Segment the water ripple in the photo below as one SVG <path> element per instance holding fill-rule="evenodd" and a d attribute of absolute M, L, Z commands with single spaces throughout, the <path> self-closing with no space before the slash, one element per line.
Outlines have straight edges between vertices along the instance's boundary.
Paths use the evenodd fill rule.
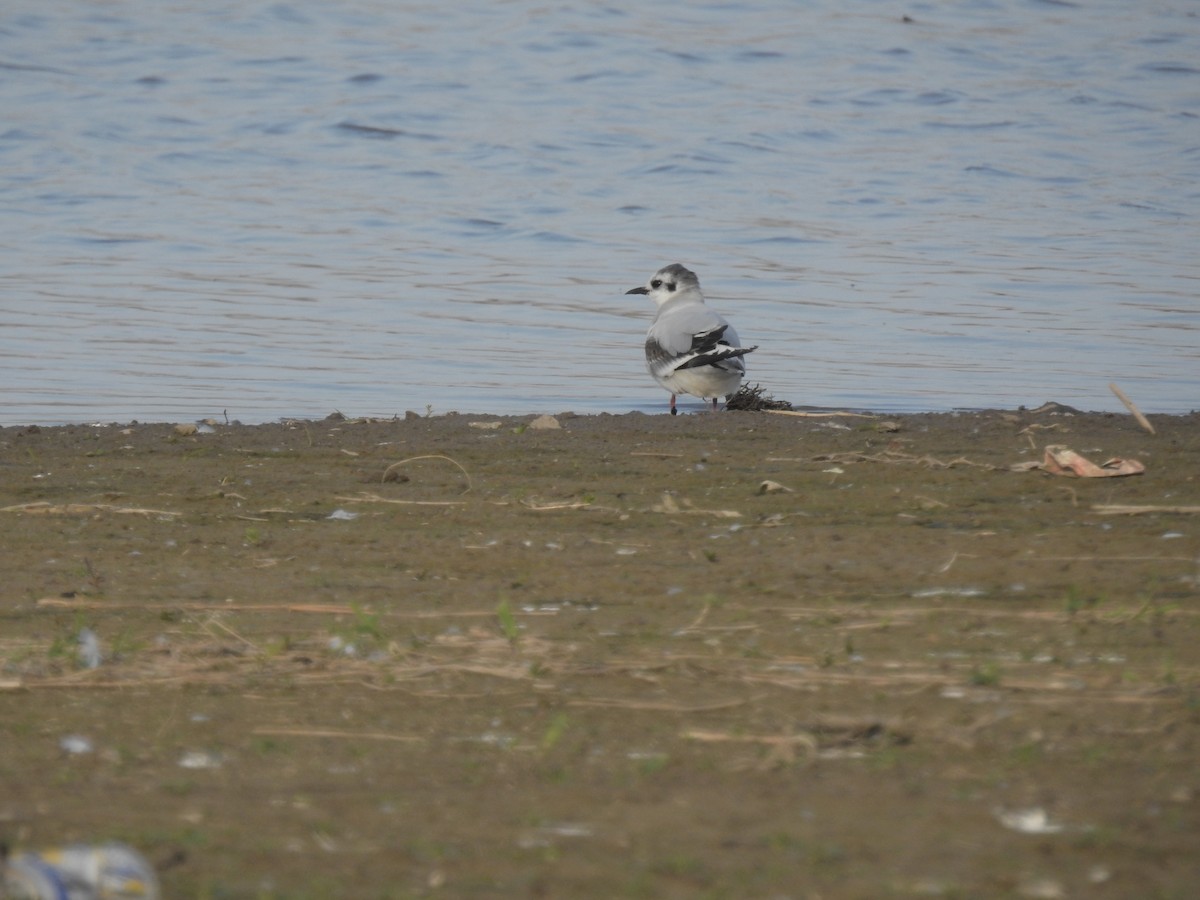
<path fill-rule="evenodd" d="M 60 0 L 51 16 L 31 0 L 12 0 L 1 36 L 0 190 L 0 368 L 6 393 L 3 422 L 197 418 L 224 410 L 248 422 L 341 410 L 382 415 L 410 409 L 661 411 L 662 394 L 644 373 L 640 346 L 653 309 L 623 292 L 669 261 L 697 269 L 712 300 L 760 350 L 750 360 L 750 379 L 795 402 L 905 409 L 1032 405 L 1048 398 L 1087 408 L 1119 409 L 1106 384 L 1118 379 L 1146 410 L 1184 411 L 1200 404 L 1197 214 L 1200 21 L 1179 7 L 1132 7 L 1122 2 L 951 5 L 895 17 L 824 1 L 790 9 L 748 2 L 666 7 L 381 4 L 372 0 L 243 8 Z"/>

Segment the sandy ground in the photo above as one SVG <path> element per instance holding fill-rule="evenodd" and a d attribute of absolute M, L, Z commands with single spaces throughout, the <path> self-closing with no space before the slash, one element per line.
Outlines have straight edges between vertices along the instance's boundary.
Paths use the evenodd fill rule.
<path fill-rule="evenodd" d="M 4 576 L 0 623 L 0 838 L 20 848 L 116 838 L 160 863 L 167 897 L 879 897 L 1190 898 L 1200 895 L 1200 416 L 1154 417 L 1155 436 L 1126 417 L 1054 411 L 812 418 L 746 412 L 679 416 L 557 416 L 557 429 L 486 415 L 298 422 L 181 434 L 171 425 L 0 429 L 0 532 Z M 1098 464 L 1114 456 L 1143 463 L 1145 474 L 1081 479 L 1013 465 L 1041 462 L 1046 445 L 1065 445 Z M 83 629 L 99 637 L 100 665 L 79 652 Z"/>

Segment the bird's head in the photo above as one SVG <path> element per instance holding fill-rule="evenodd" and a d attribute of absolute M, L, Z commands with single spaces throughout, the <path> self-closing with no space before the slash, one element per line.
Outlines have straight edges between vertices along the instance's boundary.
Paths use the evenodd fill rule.
<path fill-rule="evenodd" d="M 663 267 L 654 274 L 646 285 L 631 289 L 625 294 L 638 294 L 648 296 L 659 306 L 690 291 L 700 292 L 699 281 L 694 273 L 682 265 L 677 263 Z"/>

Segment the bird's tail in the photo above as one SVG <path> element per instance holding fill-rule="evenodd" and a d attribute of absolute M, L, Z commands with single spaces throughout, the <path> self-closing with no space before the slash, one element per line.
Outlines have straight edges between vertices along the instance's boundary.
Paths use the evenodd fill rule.
<path fill-rule="evenodd" d="M 757 345 L 749 347 L 734 347 L 724 344 L 718 344 L 710 349 L 700 352 L 675 368 L 678 370 L 709 365 L 717 365 L 725 361 L 739 358 L 757 349 Z"/>

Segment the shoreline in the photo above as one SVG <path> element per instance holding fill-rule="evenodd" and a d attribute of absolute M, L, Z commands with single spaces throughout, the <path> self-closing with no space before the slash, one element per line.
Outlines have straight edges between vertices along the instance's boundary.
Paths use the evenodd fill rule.
<path fill-rule="evenodd" d="M 99 428 L 178 425 L 203 422 L 213 426 L 238 427 L 276 426 L 299 422 L 312 424 L 339 420 L 353 422 L 398 422 L 407 420 L 472 417 L 489 417 L 505 419 L 534 418 L 545 415 L 568 418 L 607 418 L 627 416 L 671 417 L 663 404 L 663 408 L 631 409 L 620 411 L 577 412 L 570 409 L 514 412 L 470 411 L 453 410 L 426 412 L 408 409 L 403 412 L 383 414 L 346 414 L 336 409 L 323 416 L 287 415 L 264 421 L 243 421 L 236 417 L 212 416 L 142 419 L 136 418 L 63 421 L 18 421 L 0 425 L 0 429 L 94 427 Z M 791 412 L 801 416 L 817 417 L 835 415 L 885 417 L 944 416 L 1007 414 L 1024 416 L 1041 415 L 1046 410 L 1069 416 L 1119 417 L 1132 415 L 1128 410 L 1119 408 L 1088 410 L 1048 401 L 1034 407 L 1016 406 L 959 407 L 947 409 L 881 409 L 849 406 L 833 407 L 804 405 L 794 406 L 789 410 L 719 410 L 719 413 L 746 412 L 779 415 Z M 1138 408 L 1145 416 L 1170 420 L 1187 418 L 1200 413 L 1200 407 L 1184 411 L 1160 412 Z M 680 400 L 680 417 L 711 415 L 703 406 Z"/>
<path fill-rule="evenodd" d="M 769 895 L 892 896 L 928 891 L 986 897 L 1052 881 L 1059 896 L 1183 895 L 1193 887 L 1200 800 L 1194 761 L 1200 745 L 1200 415 L 1152 416 L 1153 436 L 1128 414 L 1001 411 L 877 416 L 566 414 L 550 417 L 467 414 L 215 426 L 192 433 L 172 423 L 0 428 L 0 538 L 6 574 L 0 642 L 0 766 L 11 789 L 0 800 L 0 836 L 19 849 L 122 839 L 152 859 L 184 858 L 161 875 L 166 896 L 273 895 L 374 896 L 393 886 L 465 896 Z M 1045 469 L 1048 447 L 1066 447 L 1101 471 L 1093 478 Z M 99 659 L 81 654 L 83 629 L 95 636 Z"/>

